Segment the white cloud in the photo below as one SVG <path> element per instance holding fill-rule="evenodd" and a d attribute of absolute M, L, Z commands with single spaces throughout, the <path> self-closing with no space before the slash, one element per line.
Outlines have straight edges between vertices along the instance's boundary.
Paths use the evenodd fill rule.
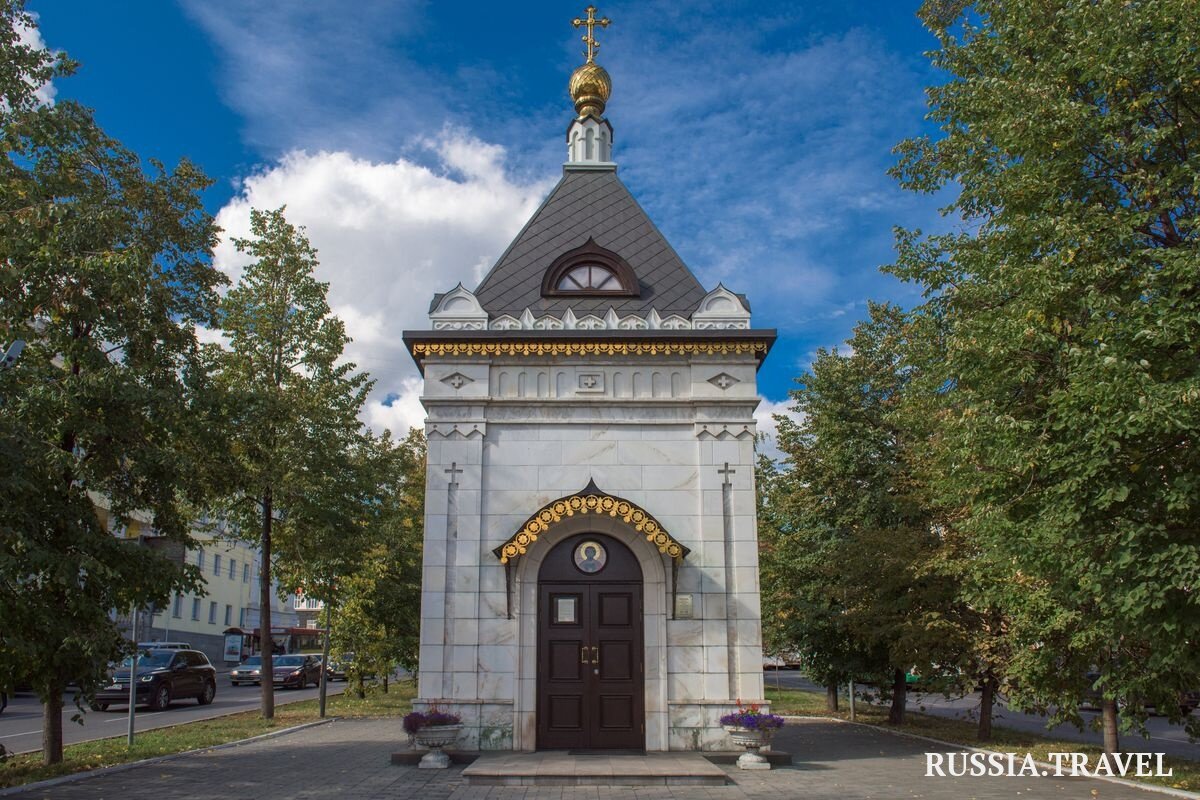
<path fill-rule="evenodd" d="M 777 462 L 781 462 L 784 456 L 778 447 L 778 423 L 774 416 L 783 415 L 797 422 L 801 419 L 801 415 L 791 409 L 792 400 L 774 401 L 763 398 L 754 414 L 758 432 L 762 439 L 758 445 L 758 450 Z"/>
<path fill-rule="evenodd" d="M 18 24 L 15 29 L 20 43 L 36 50 L 47 50 L 47 47 L 39 29 L 35 27 L 26 27 Z M 53 105 L 56 94 L 56 88 L 50 80 L 35 90 L 35 95 L 39 102 L 46 105 Z M 38 17 L 36 13 L 28 12 L 36 23 Z"/>
<path fill-rule="evenodd" d="M 421 142 L 421 161 L 402 159 L 383 163 L 355 157 L 345 152 L 291 152 L 272 165 L 243 180 L 238 194 L 216 216 L 225 233 L 216 251 L 216 265 L 236 281 L 246 261 L 229 239 L 249 236 L 250 208 L 270 209 L 285 205 L 288 221 L 304 226 L 321 262 L 317 277 L 330 283 L 329 302 L 353 338 L 346 355 L 378 381 L 364 419 L 375 428 L 391 427 L 401 434 L 411 425 L 420 425 L 424 415 L 419 403 L 421 381 L 401 341 L 402 330 L 428 328 L 427 312 L 432 295 L 462 282 L 471 288 L 526 221 L 551 186 L 551 180 L 515 181 L 505 174 L 505 150 L 450 128 L 438 136 Z"/>

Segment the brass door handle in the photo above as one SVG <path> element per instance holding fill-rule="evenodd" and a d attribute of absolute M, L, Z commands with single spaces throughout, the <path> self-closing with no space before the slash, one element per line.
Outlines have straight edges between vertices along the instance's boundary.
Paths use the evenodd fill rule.
<path fill-rule="evenodd" d="M 584 644 L 581 648 L 581 664 L 588 664 L 588 646 Z"/>
<path fill-rule="evenodd" d="M 591 646 L 592 653 L 592 657 L 591 664 L 595 665 L 599 665 L 599 648 L 595 646 Z"/>

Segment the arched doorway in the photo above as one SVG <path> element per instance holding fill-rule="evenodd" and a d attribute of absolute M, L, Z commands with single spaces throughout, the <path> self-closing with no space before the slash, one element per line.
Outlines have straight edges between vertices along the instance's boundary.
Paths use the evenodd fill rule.
<path fill-rule="evenodd" d="M 538 749 L 645 749 L 643 595 L 643 573 L 637 558 L 624 544 L 610 536 L 588 532 L 564 538 L 547 554 L 538 571 L 537 642 L 537 745 Z"/>

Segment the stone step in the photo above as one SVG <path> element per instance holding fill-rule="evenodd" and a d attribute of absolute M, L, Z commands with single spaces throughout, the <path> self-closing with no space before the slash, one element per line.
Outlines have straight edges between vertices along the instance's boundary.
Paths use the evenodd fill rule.
<path fill-rule="evenodd" d="M 633 786 L 666 785 L 718 786 L 730 783 L 726 772 L 699 753 L 652 753 L 644 755 L 575 755 L 559 751 L 530 753 L 483 754 L 462 772 L 467 785 L 482 786 Z"/>

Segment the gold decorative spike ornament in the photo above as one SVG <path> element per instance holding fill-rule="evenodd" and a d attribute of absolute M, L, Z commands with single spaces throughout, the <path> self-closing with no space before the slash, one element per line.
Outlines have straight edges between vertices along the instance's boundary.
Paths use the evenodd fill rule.
<path fill-rule="evenodd" d="M 601 514 L 619 518 L 635 531 L 641 534 L 662 553 L 673 559 L 682 559 L 689 550 L 671 537 L 657 520 L 643 509 L 624 499 L 605 494 L 588 493 L 575 495 L 549 503 L 530 517 L 517 533 L 494 551 L 501 562 L 507 564 L 525 554 L 527 550 L 539 537 L 565 518 L 576 515 Z"/>
<path fill-rule="evenodd" d="M 612 82 L 610 76 L 604 68 L 595 63 L 595 56 L 600 47 L 594 37 L 594 30 L 597 25 L 605 29 L 612 21 L 607 18 L 596 19 L 597 8 L 589 5 L 586 10 L 586 18 L 575 18 L 572 23 L 575 28 L 586 27 L 587 31 L 581 38 L 586 46 L 586 63 L 578 68 L 572 73 L 568 87 L 578 115 L 581 119 L 587 116 L 601 117 L 607 101 L 611 95 Z"/>

